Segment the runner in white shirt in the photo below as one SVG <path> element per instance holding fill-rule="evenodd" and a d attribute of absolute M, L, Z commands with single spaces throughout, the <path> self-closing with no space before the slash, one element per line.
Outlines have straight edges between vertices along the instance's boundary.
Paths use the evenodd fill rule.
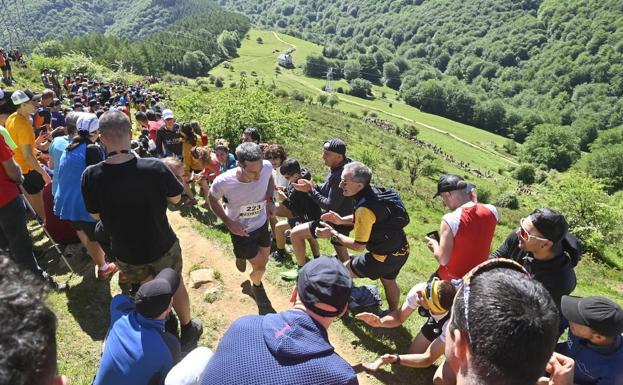
<path fill-rule="evenodd" d="M 274 311 L 262 284 L 262 277 L 265 271 L 269 256 L 271 239 L 268 229 L 268 217 L 274 214 L 276 209 L 273 202 L 274 184 L 271 162 L 261 160 L 263 155 L 259 145 L 252 143 L 243 143 L 235 150 L 239 166 L 222 174 L 215 179 L 210 189 L 209 196 L 210 207 L 229 229 L 233 245 L 237 268 L 243 273 L 246 268 L 246 260 L 253 266 L 250 278 L 252 285 L 252 291 L 261 314 Z M 219 201 L 222 197 L 226 200 L 225 209 Z"/>

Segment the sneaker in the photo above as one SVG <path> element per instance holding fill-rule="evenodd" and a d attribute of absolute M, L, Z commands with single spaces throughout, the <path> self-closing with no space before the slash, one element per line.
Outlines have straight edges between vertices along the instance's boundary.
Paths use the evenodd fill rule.
<path fill-rule="evenodd" d="M 298 275 L 299 268 L 293 268 L 295 269 L 288 270 L 280 274 L 282 278 L 283 279 L 287 281 L 293 281 L 297 279 Z"/>
<path fill-rule="evenodd" d="M 114 273 L 118 271 L 118 268 L 116 264 L 112 262 L 108 263 L 108 264 L 107 268 L 103 270 L 98 268 L 97 271 L 97 279 L 100 280 L 105 280 L 111 277 Z"/>
<path fill-rule="evenodd" d="M 259 286 L 255 286 L 254 284 L 251 285 L 252 289 L 252 293 L 258 307 L 266 307 L 271 306 L 271 303 L 265 291 L 263 284 Z"/>
<path fill-rule="evenodd" d="M 245 272 L 246 268 L 246 259 L 236 258 L 236 263 L 235 261 L 236 267 L 240 272 Z"/>
<path fill-rule="evenodd" d="M 285 250 L 283 249 L 278 249 L 271 253 L 270 258 L 272 260 L 276 262 L 280 263 L 284 262 L 287 258 L 288 256 Z"/>
<path fill-rule="evenodd" d="M 181 347 L 181 352 L 189 352 L 197 347 L 198 341 L 203 332 L 203 328 L 202 323 L 199 319 L 194 318 L 188 324 L 181 327 L 180 339 Z"/>
<path fill-rule="evenodd" d="M 291 230 L 286 230 L 284 233 L 286 244 L 290 244 L 291 246 Z"/>

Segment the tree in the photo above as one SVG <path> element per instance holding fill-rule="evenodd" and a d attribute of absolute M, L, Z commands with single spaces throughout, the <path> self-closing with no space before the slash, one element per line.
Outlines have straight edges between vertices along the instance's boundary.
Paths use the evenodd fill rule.
<path fill-rule="evenodd" d="M 361 66 L 358 61 L 354 61 L 350 60 L 352 61 L 347 61 L 345 65 L 344 66 L 344 78 L 348 81 L 355 79 L 360 77 L 361 70 Z"/>
<path fill-rule="evenodd" d="M 317 102 L 323 106 L 326 104 L 329 98 L 327 94 L 326 93 L 322 93 L 317 96 Z"/>
<path fill-rule="evenodd" d="M 529 162 L 538 166 L 543 166 L 549 169 L 555 169 L 559 171 L 566 171 L 580 156 L 579 143 L 579 139 L 566 127 L 549 124 L 542 124 L 534 128 L 532 133 L 528 136 L 520 151 L 521 157 Z"/>
<path fill-rule="evenodd" d="M 361 67 L 360 73 L 360 77 L 374 83 L 378 83 L 380 81 L 381 75 L 378 69 L 377 62 L 373 55 L 363 54 L 358 56 L 358 61 Z"/>
<path fill-rule="evenodd" d="M 383 77 L 385 85 L 393 89 L 399 90 L 401 84 L 400 73 L 398 66 L 392 62 L 388 62 L 383 65 Z"/>
<path fill-rule="evenodd" d="M 372 87 L 372 83 L 364 79 L 358 78 L 352 80 L 349 82 L 350 88 L 350 94 L 357 97 L 363 98 L 367 98 L 371 95 Z"/>
<path fill-rule="evenodd" d="M 579 168 L 583 170 L 595 178 L 601 180 L 604 185 L 606 190 L 610 193 L 623 189 L 623 142 L 603 147 L 598 146 L 592 150 L 592 152 L 585 155 L 579 163 Z"/>
<path fill-rule="evenodd" d="M 530 164 L 521 164 L 515 169 L 514 173 L 514 177 L 518 180 L 525 184 L 529 185 L 535 183 L 536 172 L 534 166 Z"/>
<path fill-rule="evenodd" d="M 336 94 L 332 94 L 329 98 L 327 102 L 332 109 L 335 108 L 333 107 L 339 103 L 339 99 Z"/>
<path fill-rule="evenodd" d="M 258 37 L 256 40 L 257 44 L 263 44 L 263 40 L 262 37 Z"/>
<path fill-rule="evenodd" d="M 323 77 L 327 75 L 328 69 L 328 63 L 325 57 L 320 54 L 311 54 L 306 57 L 306 61 L 304 65 L 304 74 L 311 77 Z"/>
<path fill-rule="evenodd" d="M 236 57 L 237 53 L 237 49 L 240 45 L 240 41 L 238 35 L 236 31 L 229 31 L 225 30 L 219 35 L 217 39 L 217 43 L 220 48 L 222 53 L 225 58 L 231 58 Z"/>

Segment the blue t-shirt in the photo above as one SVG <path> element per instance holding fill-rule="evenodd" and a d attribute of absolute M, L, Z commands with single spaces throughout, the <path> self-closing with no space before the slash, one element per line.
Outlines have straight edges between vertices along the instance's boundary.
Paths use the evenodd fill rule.
<path fill-rule="evenodd" d="M 51 114 L 51 128 L 54 129 L 58 127 L 64 127 L 65 125 L 65 116 L 60 112 L 56 111 L 52 111 Z"/>
<path fill-rule="evenodd" d="M 49 154 L 52 158 L 54 167 L 53 168 L 54 175 L 57 176 L 60 165 L 60 161 L 61 157 L 67 146 L 71 143 L 71 139 L 67 136 L 55 137 L 49 147 Z M 54 195 L 58 187 L 58 178 L 54 177 L 52 181 L 52 194 Z"/>
<path fill-rule="evenodd" d="M 103 356 L 93 385 L 150 385 L 163 384 L 167 374 L 173 366 L 179 361 L 180 353 L 180 345 L 178 340 L 172 335 L 164 331 L 165 320 L 146 319 L 136 312 L 133 301 L 125 295 L 117 295 L 112 300 L 110 309 L 111 317 L 111 326 L 107 334 Z"/>
<path fill-rule="evenodd" d="M 623 335 L 619 335 L 614 345 L 609 347 L 597 346 L 577 337 L 569 329 L 569 340 L 563 343 L 557 345 L 556 351 L 575 360 L 574 384 L 581 385 L 623 385 Z"/>
<path fill-rule="evenodd" d="M 222 338 L 215 353 L 210 360 L 202 376 L 202 385 L 246 385 L 267 384 L 300 385 L 357 385 L 358 381 L 354 371 L 350 365 L 335 352 L 328 339 L 326 329 L 311 318 L 306 312 L 291 310 L 280 313 L 263 316 L 246 316 L 235 321 Z"/>
<path fill-rule="evenodd" d="M 236 167 L 237 166 L 237 162 L 233 154 L 229 153 L 228 155 L 227 164 L 223 165 L 224 164 L 220 164 L 220 172 L 223 173 L 227 171 Z"/>

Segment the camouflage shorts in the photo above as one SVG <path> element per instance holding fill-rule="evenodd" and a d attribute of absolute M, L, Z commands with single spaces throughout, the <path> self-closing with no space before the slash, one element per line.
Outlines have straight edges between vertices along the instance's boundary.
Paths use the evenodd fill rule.
<path fill-rule="evenodd" d="M 128 264 L 119 260 L 116 262 L 121 272 L 122 272 L 126 275 L 128 284 L 133 284 L 140 283 L 151 276 L 152 277 L 165 268 L 169 267 L 181 274 L 183 265 L 181 249 L 179 242 L 179 240 L 176 240 L 172 247 L 159 259 L 151 263 L 139 265 Z"/>

